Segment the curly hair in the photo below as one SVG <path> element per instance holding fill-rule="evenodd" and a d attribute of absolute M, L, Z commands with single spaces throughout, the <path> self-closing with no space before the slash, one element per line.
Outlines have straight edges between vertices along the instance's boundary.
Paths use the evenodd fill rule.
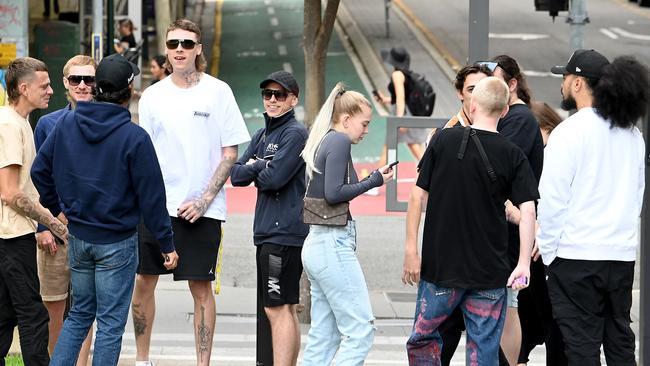
<path fill-rule="evenodd" d="M 632 56 L 622 56 L 615 59 L 603 69 L 603 74 L 599 80 L 587 80 L 593 92 L 594 101 L 593 105 L 597 113 L 605 119 L 609 120 L 612 127 L 630 128 L 635 125 L 638 120 L 647 114 L 650 100 L 650 91 L 649 70 Z"/>

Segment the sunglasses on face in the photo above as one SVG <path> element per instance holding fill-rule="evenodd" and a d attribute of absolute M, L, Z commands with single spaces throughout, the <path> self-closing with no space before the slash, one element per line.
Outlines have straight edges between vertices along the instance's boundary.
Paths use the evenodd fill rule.
<path fill-rule="evenodd" d="M 95 77 L 93 76 L 71 75 L 66 78 L 71 86 L 78 86 L 82 81 L 88 86 L 94 86 L 95 84 Z"/>
<path fill-rule="evenodd" d="M 275 96 L 275 99 L 280 102 L 284 102 L 290 93 L 282 91 L 270 89 L 263 89 L 261 93 L 264 99 L 267 100 L 271 100 L 272 97 Z"/>
<path fill-rule="evenodd" d="M 171 50 L 176 50 L 180 44 L 182 48 L 186 50 L 190 50 L 194 48 L 197 43 L 196 41 L 189 39 L 174 39 L 170 40 L 166 40 L 166 47 Z"/>

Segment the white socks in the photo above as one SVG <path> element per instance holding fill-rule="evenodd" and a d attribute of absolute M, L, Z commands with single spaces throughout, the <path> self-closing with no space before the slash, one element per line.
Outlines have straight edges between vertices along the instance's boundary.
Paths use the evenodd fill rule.
<path fill-rule="evenodd" d="M 137 361 L 135 362 L 135 366 L 154 366 L 154 363 L 150 360 L 146 360 L 148 361 Z"/>

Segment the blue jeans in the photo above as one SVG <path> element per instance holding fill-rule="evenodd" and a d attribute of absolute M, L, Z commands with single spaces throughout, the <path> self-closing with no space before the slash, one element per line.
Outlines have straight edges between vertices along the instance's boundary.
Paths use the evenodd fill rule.
<path fill-rule="evenodd" d="M 93 244 L 70 236 L 68 249 L 73 299 L 73 304 L 57 342 L 50 366 L 64 366 L 75 365 L 82 344 L 94 319 L 97 318 L 97 329 L 93 357 L 93 366 L 104 366 L 117 365 L 121 349 L 121 345 L 134 285 L 136 268 L 138 263 L 138 243 L 137 234 L 122 241 L 109 244 Z"/>
<path fill-rule="evenodd" d="M 506 301 L 506 288 L 482 289 L 442 288 L 420 279 L 416 304 L 415 319 L 412 333 L 407 343 L 407 351 L 410 365 L 414 366 L 429 365 L 441 365 L 442 339 L 438 331 L 438 327 L 452 312 L 459 305 L 463 313 L 467 331 L 466 354 L 466 365 L 495 366 L 499 364 L 499 345 L 505 319 Z"/>
<path fill-rule="evenodd" d="M 355 254 L 356 244 L 356 231 L 354 221 L 350 221 L 343 227 L 311 225 L 309 234 L 305 241 L 302 251 L 302 259 L 305 272 L 311 284 L 311 325 L 305 350 L 303 356 L 303 366 L 313 365 L 318 366 L 329 365 L 338 350 L 336 366 L 362 365 L 372 345 L 375 331 L 374 322 L 369 296 L 363 272 Z"/>

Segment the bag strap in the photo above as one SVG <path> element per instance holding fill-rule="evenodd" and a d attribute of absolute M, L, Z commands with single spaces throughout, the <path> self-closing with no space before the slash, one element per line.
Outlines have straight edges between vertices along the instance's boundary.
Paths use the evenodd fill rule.
<path fill-rule="evenodd" d="M 460 148 L 458 154 L 458 159 L 461 160 L 464 158 L 464 154 L 466 150 L 469 138 L 471 136 L 473 141 L 477 148 L 482 159 L 488 174 L 489 178 L 492 183 L 497 181 L 496 174 L 489 160 L 481 142 L 477 135 L 476 130 L 468 126 L 464 128 L 463 140 L 462 139 Z"/>

